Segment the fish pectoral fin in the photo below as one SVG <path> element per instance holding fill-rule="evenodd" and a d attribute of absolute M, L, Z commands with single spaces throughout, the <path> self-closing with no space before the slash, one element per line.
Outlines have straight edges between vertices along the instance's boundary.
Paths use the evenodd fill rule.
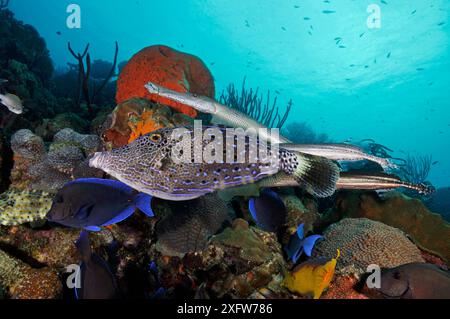
<path fill-rule="evenodd" d="M 101 225 L 103 226 L 107 226 L 121 222 L 129 217 L 134 213 L 135 209 L 133 206 L 129 206 L 131 207 L 128 207 L 118 215 L 109 221 L 104 224 Z"/>
<path fill-rule="evenodd" d="M 149 217 L 154 217 L 154 214 L 151 206 L 152 200 L 152 196 L 151 196 L 147 194 L 141 193 L 136 196 L 135 203 L 136 207 L 142 212 Z"/>

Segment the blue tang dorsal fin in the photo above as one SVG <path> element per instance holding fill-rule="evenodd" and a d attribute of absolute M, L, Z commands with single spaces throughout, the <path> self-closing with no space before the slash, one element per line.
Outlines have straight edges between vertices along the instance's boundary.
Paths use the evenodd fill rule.
<path fill-rule="evenodd" d="M 80 184 L 84 183 L 88 184 L 101 185 L 109 187 L 123 191 L 129 194 L 133 193 L 133 188 L 119 181 L 106 179 L 92 178 L 82 178 L 70 182 L 65 185 L 65 186 L 69 186 L 75 184 Z"/>

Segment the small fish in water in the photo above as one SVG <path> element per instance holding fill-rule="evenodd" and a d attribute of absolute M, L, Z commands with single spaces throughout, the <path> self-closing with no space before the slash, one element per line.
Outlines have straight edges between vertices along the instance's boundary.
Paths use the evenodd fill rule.
<path fill-rule="evenodd" d="M 441 22 L 436 25 L 441 26 L 445 24 L 445 22 Z"/>
<path fill-rule="evenodd" d="M 381 287 L 375 290 L 384 298 L 407 299 L 450 299 L 450 272 L 444 270 L 433 264 L 421 263 L 409 263 L 392 269 L 382 270 L 380 283 Z"/>
<path fill-rule="evenodd" d="M 4 79 L 0 79 L 0 85 L 4 84 L 8 82 L 8 80 Z"/>
<path fill-rule="evenodd" d="M 23 112 L 23 105 L 21 99 L 17 96 L 13 94 L 7 93 L 5 94 L 0 94 L 0 104 L 2 104 L 7 107 L 10 111 L 16 114 L 22 114 Z"/>
<path fill-rule="evenodd" d="M 336 12 L 337 11 L 329 10 L 323 10 L 322 13 L 327 14 L 331 14 Z"/>
<path fill-rule="evenodd" d="M 58 31 L 55 33 L 59 36 L 61 36 L 63 34 L 59 31 Z"/>
<path fill-rule="evenodd" d="M 425 69 L 423 68 L 416 68 L 417 71 L 423 71 Z"/>
<path fill-rule="evenodd" d="M 281 29 L 284 31 L 286 31 L 286 28 L 282 26 Z"/>
<path fill-rule="evenodd" d="M 411 13 L 411 15 L 415 14 L 417 11 L 418 10 L 413 10 Z"/>
<path fill-rule="evenodd" d="M 311 31 L 308 31 L 308 33 L 311 37 L 313 35 Z"/>
<path fill-rule="evenodd" d="M 286 253 L 290 260 L 292 260 L 295 265 L 303 253 L 310 257 L 315 244 L 318 240 L 323 239 L 323 236 L 317 235 L 312 235 L 304 238 L 305 233 L 304 228 L 304 223 L 298 226 L 296 231 L 290 238 L 288 245 L 284 249 Z"/>
<path fill-rule="evenodd" d="M 75 288 L 75 294 L 77 299 L 114 299 L 119 297 L 118 288 L 115 278 L 106 262 L 101 257 L 94 253 L 92 251 L 90 244 L 89 235 L 86 231 L 82 231 L 79 238 L 75 244 L 81 257 L 81 262 L 79 270 L 77 273 L 77 280 L 80 284 L 81 288 Z"/>
<path fill-rule="evenodd" d="M 118 181 L 92 178 L 90 179 L 82 179 L 76 180 L 67 184 L 58 192 L 53 201 L 53 205 L 47 215 L 49 221 L 58 223 L 69 227 L 82 228 L 92 231 L 100 231 L 102 226 L 106 226 L 121 222 L 133 214 L 136 208 L 137 208 L 150 217 L 154 217 L 151 207 L 151 196 L 135 192 L 132 188 Z"/>
<path fill-rule="evenodd" d="M 291 272 L 287 274 L 282 284 L 285 287 L 290 291 L 302 295 L 312 295 L 314 299 L 319 299 L 324 291 L 328 288 L 334 276 L 337 260 L 340 256 L 340 252 L 338 249 L 336 258 L 325 258 L 325 257 L 307 261 L 299 265 Z"/>
<path fill-rule="evenodd" d="M 245 20 L 245 25 L 246 27 L 250 27 L 250 25 L 248 21 L 249 20 Z"/>
<path fill-rule="evenodd" d="M 382 0 L 380 2 L 386 5 L 388 4 L 386 1 Z"/>
<path fill-rule="evenodd" d="M 386 57 L 389 59 L 391 55 L 391 52 L 389 52 Z"/>
<path fill-rule="evenodd" d="M 306 20 L 310 20 L 310 18 L 309 17 L 305 17 L 302 19 Z"/>
<path fill-rule="evenodd" d="M 198 148 L 207 149 L 211 141 L 196 136 L 203 136 L 226 141 L 227 128 L 202 126 L 199 130 L 192 127 L 183 127 L 183 134 L 173 134 L 180 133 L 179 128 L 165 128 L 143 136 L 128 145 L 106 152 L 96 153 L 90 160 L 90 166 L 100 169 L 128 185 L 139 191 L 162 199 L 180 201 L 194 199 L 216 191 L 255 182 L 281 171 L 293 176 L 298 182 L 303 187 L 311 194 L 318 197 L 329 197 L 335 192 L 335 184 L 339 176 L 339 169 L 336 164 L 325 158 L 293 152 L 280 148 L 274 155 L 270 145 L 266 145 L 269 156 L 268 160 L 263 162 L 259 157 L 254 158 L 250 164 L 248 155 L 242 162 L 232 158 L 227 150 L 231 143 L 219 143 L 213 144 L 223 149 L 214 149 L 214 154 L 222 154 L 210 164 L 202 159 L 197 161 L 190 155 L 194 154 L 192 146 L 198 144 Z M 250 154 L 250 143 L 248 137 L 242 139 L 242 152 Z M 238 139 L 234 138 L 233 148 L 241 147 L 237 145 Z M 187 155 L 186 161 L 176 157 Z M 256 140 L 257 150 L 262 140 Z M 223 154 L 227 154 L 227 161 L 223 159 Z"/>
<path fill-rule="evenodd" d="M 294 9 L 295 8 L 297 9 L 301 7 L 298 5 L 294 5 Z"/>
<path fill-rule="evenodd" d="M 364 32 L 360 34 L 359 37 L 360 38 L 364 36 L 365 32 Z"/>
<path fill-rule="evenodd" d="M 285 206 L 283 202 L 277 193 L 269 189 L 264 189 L 259 196 L 255 198 L 251 198 L 249 201 L 249 210 L 252 217 L 255 221 L 258 226 L 265 231 L 277 233 L 279 232 L 281 227 L 284 223 L 287 215 L 287 211 Z"/>
<path fill-rule="evenodd" d="M 432 164 L 433 166 L 439 163 L 439 161 L 434 161 Z"/>
<path fill-rule="evenodd" d="M 339 48 L 343 48 L 342 49 L 347 47 L 343 45 L 340 45 Z"/>

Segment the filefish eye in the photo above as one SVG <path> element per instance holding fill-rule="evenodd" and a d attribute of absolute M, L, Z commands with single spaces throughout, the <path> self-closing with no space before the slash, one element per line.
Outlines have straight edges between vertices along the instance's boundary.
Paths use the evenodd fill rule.
<path fill-rule="evenodd" d="M 152 134 L 150 137 L 151 141 L 156 143 L 157 142 L 161 141 L 162 137 L 160 134 Z"/>

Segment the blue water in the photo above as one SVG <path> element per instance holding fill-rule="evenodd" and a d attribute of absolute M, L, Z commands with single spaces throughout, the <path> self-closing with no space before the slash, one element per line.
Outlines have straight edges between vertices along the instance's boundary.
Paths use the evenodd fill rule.
<path fill-rule="evenodd" d="M 116 0 L 71 0 L 11 0 L 10 7 L 17 18 L 35 26 L 46 40 L 56 67 L 61 68 L 73 61 L 67 50 L 67 41 L 71 41 L 76 51 L 81 51 L 87 42 L 91 43 L 91 54 L 94 59 L 112 60 L 115 40 L 119 41 L 120 49 L 119 61 L 128 59 L 142 48 L 155 44 L 164 44 L 198 56 L 209 66 L 216 80 L 217 93 L 231 81 L 239 85 L 245 75 L 249 85 L 280 92 L 280 107 L 292 98 L 295 104 L 289 120 L 309 122 L 316 131 L 327 133 L 335 141 L 373 139 L 395 150 L 417 154 L 432 154 L 435 164 L 429 178 L 436 186 L 450 185 L 450 23 L 449 18 L 450 0 L 331 0 L 327 3 L 321 0 L 207 0 L 122 1 Z M 81 6 L 81 29 L 68 29 L 66 8 L 71 2 Z M 367 26 L 367 6 L 376 3 L 381 10 L 381 27 L 372 29 Z M 343 38 L 337 46 L 336 39 Z M 324 10 L 336 11 L 327 14 Z"/>

